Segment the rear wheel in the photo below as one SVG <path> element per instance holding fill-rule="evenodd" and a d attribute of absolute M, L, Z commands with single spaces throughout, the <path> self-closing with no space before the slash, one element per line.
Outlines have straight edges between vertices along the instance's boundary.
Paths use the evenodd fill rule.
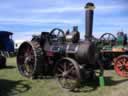
<path fill-rule="evenodd" d="M 114 68 L 117 74 L 123 77 L 128 77 L 128 55 L 122 55 L 118 57 L 117 57 L 114 63 Z"/>
<path fill-rule="evenodd" d="M 18 51 L 17 58 L 17 63 L 18 69 L 21 74 L 22 75 L 28 78 L 33 78 L 39 75 L 41 75 L 42 71 L 42 67 L 43 53 L 42 48 L 41 48 L 39 43 L 35 41 L 31 41 L 33 42 L 26 42 L 22 43 Z"/>
<path fill-rule="evenodd" d="M 60 60 L 57 64 L 55 70 L 55 76 L 56 76 L 59 83 L 62 87 L 70 90 L 74 90 L 75 88 L 79 87 L 80 83 L 80 70 L 77 62 L 74 60 L 70 58 L 64 58 Z"/>

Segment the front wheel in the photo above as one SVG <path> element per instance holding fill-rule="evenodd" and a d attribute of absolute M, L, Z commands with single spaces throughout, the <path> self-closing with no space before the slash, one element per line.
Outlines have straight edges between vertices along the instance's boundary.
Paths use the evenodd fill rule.
<path fill-rule="evenodd" d="M 59 83 L 62 87 L 66 89 L 73 90 L 78 87 L 79 87 L 80 83 L 80 69 L 78 64 L 74 59 L 68 58 L 64 58 L 62 59 L 58 62 L 57 63 L 55 70 L 55 75 Z"/>

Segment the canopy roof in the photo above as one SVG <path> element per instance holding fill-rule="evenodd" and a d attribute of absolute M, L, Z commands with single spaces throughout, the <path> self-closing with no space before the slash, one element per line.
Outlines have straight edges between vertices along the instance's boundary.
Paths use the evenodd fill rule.
<path fill-rule="evenodd" d="M 10 35 L 14 35 L 13 34 L 12 32 L 4 31 L 0 31 L 0 37 L 5 37 Z"/>

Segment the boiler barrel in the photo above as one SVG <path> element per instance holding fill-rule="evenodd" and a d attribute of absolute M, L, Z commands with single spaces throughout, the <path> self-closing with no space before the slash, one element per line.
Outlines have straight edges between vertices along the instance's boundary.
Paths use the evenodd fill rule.
<path fill-rule="evenodd" d="M 74 57 L 72 58 L 76 59 L 76 62 L 77 60 L 79 64 L 94 64 L 95 58 L 95 44 L 91 43 L 93 42 L 87 41 L 83 41 L 83 42 L 76 44 L 69 44 L 66 49 L 67 49 L 66 52 L 67 55 L 68 53 L 69 57 Z"/>
<path fill-rule="evenodd" d="M 77 59 L 80 63 L 85 64 L 94 64 L 95 58 L 95 44 L 94 44 L 89 41 L 85 41 L 85 42 L 80 44 L 77 51 L 76 56 Z"/>

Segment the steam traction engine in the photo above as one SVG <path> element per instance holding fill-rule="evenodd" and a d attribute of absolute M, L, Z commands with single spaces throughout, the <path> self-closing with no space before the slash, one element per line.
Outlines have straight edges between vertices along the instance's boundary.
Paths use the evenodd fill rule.
<path fill-rule="evenodd" d="M 128 77 L 128 41 L 127 34 L 126 34 L 123 32 L 119 32 L 118 31 L 117 36 L 112 35 L 114 34 L 109 33 L 105 33 L 100 37 L 101 47 L 100 51 L 101 51 L 100 53 L 101 55 L 101 59 L 102 63 L 106 66 L 104 67 L 109 67 L 111 63 L 112 64 L 114 65 L 114 68 L 117 74 L 120 76 L 124 77 Z"/>
<path fill-rule="evenodd" d="M 17 58 L 17 63 L 19 71 L 22 75 L 28 78 L 39 78 L 45 76 L 51 75 L 55 75 L 57 78 L 60 84 L 63 88 L 66 88 L 71 90 L 79 86 L 80 82 L 81 82 L 90 78 L 94 76 L 95 73 L 94 68 L 96 62 L 98 61 L 95 59 L 99 57 L 97 56 L 96 55 L 96 47 L 94 42 L 93 41 L 92 31 L 93 19 L 93 11 L 94 7 L 93 3 L 87 3 L 86 7 L 86 29 L 85 40 L 81 41 L 80 39 L 80 35 L 77 27 L 73 27 L 73 31 L 64 33 L 64 31 L 60 29 L 56 28 L 54 29 L 50 32 L 43 32 L 38 36 L 34 36 L 30 42 L 25 41 L 27 42 L 22 43 L 18 51 Z"/>

